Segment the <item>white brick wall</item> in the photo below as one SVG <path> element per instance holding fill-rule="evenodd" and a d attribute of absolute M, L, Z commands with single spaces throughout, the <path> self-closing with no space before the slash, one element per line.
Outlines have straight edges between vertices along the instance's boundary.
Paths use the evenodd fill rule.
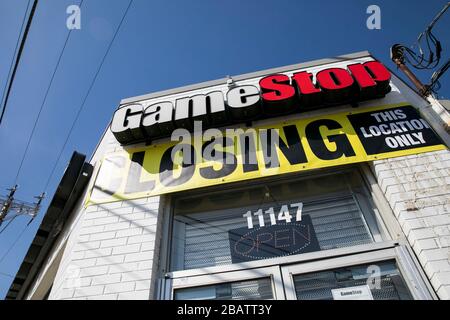
<path fill-rule="evenodd" d="M 372 163 L 372 169 L 406 236 L 439 297 L 443 299 L 450 299 L 450 151 L 440 151 L 376 161 Z"/>
<path fill-rule="evenodd" d="M 156 233 L 162 220 L 158 213 L 162 212 L 161 208 L 163 204 L 160 197 L 153 197 L 143 199 L 91 206 L 84 211 L 80 220 L 70 236 L 49 299 L 148 299 L 153 298 L 156 282 L 156 270 L 158 266 L 158 253 L 159 237 Z"/>

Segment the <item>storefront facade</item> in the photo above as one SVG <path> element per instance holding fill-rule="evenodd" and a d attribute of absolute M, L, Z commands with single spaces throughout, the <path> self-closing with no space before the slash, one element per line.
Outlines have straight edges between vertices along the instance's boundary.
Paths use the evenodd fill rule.
<path fill-rule="evenodd" d="M 312 299 L 450 299 L 450 137 L 448 131 L 450 115 L 437 101 L 421 97 L 368 53 L 364 52 L 248 74 L 123 100 L 89 162 L 94 168 L 88 183 L 48 251 L 42 256 L 33 276 L 24 276 L 11 287 L 8 297 L 26 299 Z M 181 129 L 175 142 L 169 137 L 175 129 Z M 176 144 L 185 146 L 175 152 Z"/>

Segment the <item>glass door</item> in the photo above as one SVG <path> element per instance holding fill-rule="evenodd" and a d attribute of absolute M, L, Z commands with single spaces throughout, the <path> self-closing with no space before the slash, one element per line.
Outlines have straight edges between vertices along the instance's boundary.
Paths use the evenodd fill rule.
<path fill-rule="evenodd" d="M 264 268 L 258 268 L 222 273 L 193 276 L 189 277 L 175 278 L 171 280 L 173 289 L 169 291 L 172 296 L 167 297 L 168 299 L 181 300 L 276 300 L 284 300 L 285 298 L 281 276 L 280 267 L 268 267 Z"/>
<path fill-rule="evenodd" d="M 430 286 L 424 282 L 423 271 L 416 266 L 407 245 L 401 245 L 399 240 L 391 238 L 358 169 L 351 168 L 341 172 L 332 172 L 292 179 L 247 185 L 203 193 L 184 194 L 174 198 L 171 203 L 166 226 L 168 238 L 166 257 L 167 262 L 160 296 L 166 299 L 296 299 L 376 300 L 432 299 Z"/>
<path fill-rule="evenodd" d="M 324 259 L 316 261 L 280 265 L 276 266 L 233 271 L 191 275 L 169 279 L 166 299 L 185 300 L 291 300 L 405 300 L 418 299 L 423 300 L 434 299 L 427 286 L 404 247 L 398 246 L 374 251 Z"/>
<path fill-rule="evenodd" d="M 286 291 L 286 298 L 292 300 L 400 300 L 423 299 L 432 299 L 425 285 L 417 275 L 417 271 L 413 266 L 406 256 L 399 254 L 402 249 L 398 247 L 390 249 L 336 258 L 315 262 L 285 266 L 281 268 Z"/>

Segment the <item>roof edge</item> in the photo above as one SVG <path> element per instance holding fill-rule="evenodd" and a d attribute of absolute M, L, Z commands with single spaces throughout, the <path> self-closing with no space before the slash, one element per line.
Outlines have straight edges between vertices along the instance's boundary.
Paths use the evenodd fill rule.
<path fill-rule="evenodd" d="M 93 168 L 90 164 L 85 162 L 85 155 L 74 152 L 64 173 L 37 231 L 21 264 L 4 298 L 6 300 L 16 300 L 23 299 L 26 295 L 41 271 L 41 266 L 48 258 L 49 252 L 53 247 L 61 230 L 62 230 L 67 220 L 71 215 L 72 211 L 86 187 L 92 174 Z"/>
<path fill-rule="evenodd" d="M 329 58 L 325 58 L 279 67 L 253 72 L 243 74 L 231 77 L 235 80 L 244 80 L 268 74 L 286 72 L 295 69 L 305 68 L 342 61 L 343 60 L 348 60 L 365 57 L 372 56 L 368 50 L 362 51 Z M 221 79 L 212 80 L 195 84 L 180 87 L 156 92 L 127 98 L 121 100 L 120 105 L 126 104 L 149 99 L 156 98 L 179 93 L 203 88 L 223 84 L 227 82 L 227 78 L 219 78 Z"/>

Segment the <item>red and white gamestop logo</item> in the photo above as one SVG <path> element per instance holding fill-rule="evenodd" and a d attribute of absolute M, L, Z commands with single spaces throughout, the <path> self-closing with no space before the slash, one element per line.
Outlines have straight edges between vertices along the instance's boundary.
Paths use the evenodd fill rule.
<path fill-rule="evenodd" d="M 345 103 L 355 104 L 359 101 L 382 97 L 390 91 L 390 73 L 384 65 L 376 60 L 370 62 L 351 64 L 345 68 L 328 68 L 318 72 L 314 83 L 312 74 L 305 71 L 294 73 L 291 78 L 284 74 L 274 74 L 263 77 L 259 82 L 259 87 L 251 85 L 232 86 L 225 95 L 222 91 L 214 91 L 204 94 L 183 97 L 172 102 L 165 101 L 145 106 L 141 104 L 135 103 L 123 106 L 115 112 L 111 125 L 111 130 L 118 141 L 123 144 L 155 139 L 171 135 L 172 131 L 177 128 L 192 130 L 194 121 L 202 121 L 203 128 L 220 127 L 226 125 L 298 112 Z"/>

